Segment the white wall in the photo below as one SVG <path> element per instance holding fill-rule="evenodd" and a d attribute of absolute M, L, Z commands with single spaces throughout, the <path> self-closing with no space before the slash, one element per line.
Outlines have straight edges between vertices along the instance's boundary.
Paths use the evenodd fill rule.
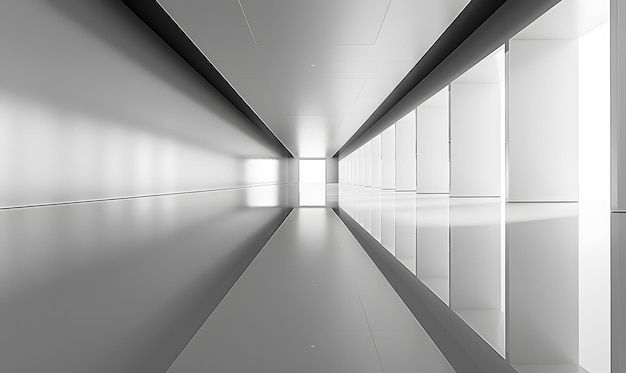
<path fill-rule="evenodd" d="M 0 372 L 164 372 L 233 284 L 289 210 L 281 204 L 283 194 L 280 185 L 130 199 L 119 197 L 182 192 L 286 181 L 286 161 L 255 127 L 119 1 L 71 1 L 3 0 L 0 14 L 0 208 L 0 361 Z M 60 206 L 17 208 L 11 206 L 68 203 Z M 105 197 L 111 201 L 92 202 Z"/>
<path fill-rule="evenodd" d="M 610 339 L 611 330 L 610 319 L 610 261 L 610 83 L 610 35 L 609 24 L 605 23 L 581 38 L 579 42 L 579 282 L 580 365 L 591 372 L 610 371 L 610 360 L 611 356 Z"/>
<path fill-rule="evenodd" d="M 450 240 L 449 213 L 449 198 L 445 196 L 418 195 L 416 201 L 416 221 L 417 225 L 416 242 L 417 251 L 416 256 L 416 273 L 419 279 L 424 283 L 447 304 L 449 304 L 449 244 Z"/>
<path fill-rule="evenodd" d="M 578 40 L 573 40 L 510 40 L 508 53 L 509 73 L 508 96 L 509 105 L 508 122 L 508 201 L 578 201 L 578 109 Z"/>
<path fill-rule="evenodd" d="M 347 176 L 347 183 L 350 185 L 354 185 L 354 175 L 355 171 L 354 158 L 354 153 L 350 153 L 347 158 L 346 156 L 347 162 L 346 160 Z"/>
<path fill-rule="evenodd" d="M 286 174 L 286 164 L 274 165 L 258 179 L 250 177 L 248 159 L 266 159 L 271 163 L 280 156 L 264 138 L 241 114 L 177 55 L 147 29 L 123 4 L 118 7 L 88 1 L 82 6 L 68 6 L 65 2 L 17 1 L 4 1 L 0 29 L 0 46 L 5 52 L 0 60 L 0 172 L 3 176 L 0 197 L 1 207 L 190 191 L 284 181 Z M 90 10 L 103 12 L 102 19 L 93 20 Z"/>
<path fill-rule="evenodd" d="M 448 95 L 447 88 L 442 92 L 445 97 L 443 101 L 444 105 L 430 104 L 427 102 L 417 108 L 417 157 L 416 161 L 417 173 L 417 193 L 449 193 L 449 177 L 450 173 L 449 162 L 449 118 Z"/>
<path fill-rule="evenodd" d="M 395 123 L 396 149 L 396 169 L 395 173 L 396 179 L 396 184 L 395 189 L 398 191 L 415 191 L 416 187 L 416 114 L 414 109 Z"/>
<path fill-rule="evenodd" d="M 368 187 L 372 187 L 372 146 L 370 141 L 363 145 L 364 167 L 364 186 Z"/>
<path fill-rule="evenodd" d="M 381 186 L 381 135 L 379 134 L 371 140 L 372 146 L 372 186 L 378 188 L 382 187 Z"/>
<path fill-rule="evenodd" d="M 501 92 L 499 83 L 457 83 L 453 82 L 450 86 L 450 128 L 451 148 L 450 177 L 450 196 L 500 196 L 500 191 L 501 118 L 500 113 Z"/>
<path fill-rule="evenodd" d="M 363 147 L 361 147 L 355 151 L 356 167 L 357 172 L 356 173 L 356 185 L 361 186 L 365 185 L 364 184 L 364 166 Z"/>
<path fill-rule="evenodd" d="M 396 159 L 395 142 L 396 138 L 395 133 L 395 125 L 392 125 L 381 133 L 381 150 L 382 154 L 381 169 L 381 189 L 395 189 L 395 183 L 396 179 L 395 175 L 396 165 L 395 167 Z"/>

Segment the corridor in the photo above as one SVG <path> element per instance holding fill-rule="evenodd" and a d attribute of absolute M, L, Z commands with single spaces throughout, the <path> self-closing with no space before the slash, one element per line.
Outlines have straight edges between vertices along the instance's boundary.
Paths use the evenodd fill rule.
<path fill-rule="evenodd" d="M 294 209 L 169 369 L 167 373 L 218 372 L 334 372 L 357 373 L 382 372 L 389 373 L 416 372 L 433 373 L 453 372 L 452 368 L 355 239 L 330 208 L 297 208 Z"/>
<path fill-rule="evenodd" d="M 1 0 L 0 11 L 0 373 L 370 373 L 448 372 L 469 373 L 626 373 L 626 131 L 626 8 L 621 0 L 41 0 Z"/>

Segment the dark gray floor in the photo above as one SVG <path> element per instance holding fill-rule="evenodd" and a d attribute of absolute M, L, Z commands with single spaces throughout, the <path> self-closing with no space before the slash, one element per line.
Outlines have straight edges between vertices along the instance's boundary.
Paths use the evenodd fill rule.
<path fill-rule="evenodd" d="M 212 372 L 298 373 L 315 372 L 365 373 L 372 372 L 423 372 L 427 373 L 454 372 L 449 364 L 364 251 L 330 208 L 296 208 L 274 235 L 169 369 L 167 373 Z"/>

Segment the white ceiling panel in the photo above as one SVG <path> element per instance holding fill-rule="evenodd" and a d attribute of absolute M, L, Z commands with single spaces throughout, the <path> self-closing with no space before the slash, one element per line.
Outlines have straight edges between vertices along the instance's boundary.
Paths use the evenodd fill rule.
<path fill-rule="evenodd" d="M 164 8 L 233 87 L 289 149 L 297 156 L 331 156 L 346 142 L 391 92 L 469 2 L 468 0 L 272 0 L 158 0 Z"/>
<path fill-rule="evenodd" d="M 326 79 L 296 78 L 287 79 L 271 79 L 267 82 L 270 94 L 279 107 L 278 111 L 284 114 L 309 116 L 310 115 L 343 116 L 351 109 L 357 100 L 365 83 L 365 79 Z"/>
<path fill-rule="evenodd" d="M 229 80 L 230 84 L 237 87 L 237 90 L 240 95 L 245 98 L 246 103 L 252 108 L 258 116 L 269 119 L 274 117 L 276 113 L 276 105 L 267 87 L 267 85 L 264 79 L 252 78 L 236 78 L 232 80 Z"/>
<path fill-rule="evenodd" d="M 316 45 L 360 45 L 375 44 L 391 0 L 367 0 L 366 4 L 361 0 L 248 0 L 240 0 L 244 14 L 248 21 L 251 32 L 257 45 L 311 44 Z"/>

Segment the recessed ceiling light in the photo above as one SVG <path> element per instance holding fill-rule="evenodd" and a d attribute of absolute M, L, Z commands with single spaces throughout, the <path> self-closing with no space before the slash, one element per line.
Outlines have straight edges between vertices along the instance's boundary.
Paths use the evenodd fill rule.
<path fill-rule="evenodd" d="M 312 67 L 316 67 L 316 64 L 311 64 L 310 66 Z"/>

